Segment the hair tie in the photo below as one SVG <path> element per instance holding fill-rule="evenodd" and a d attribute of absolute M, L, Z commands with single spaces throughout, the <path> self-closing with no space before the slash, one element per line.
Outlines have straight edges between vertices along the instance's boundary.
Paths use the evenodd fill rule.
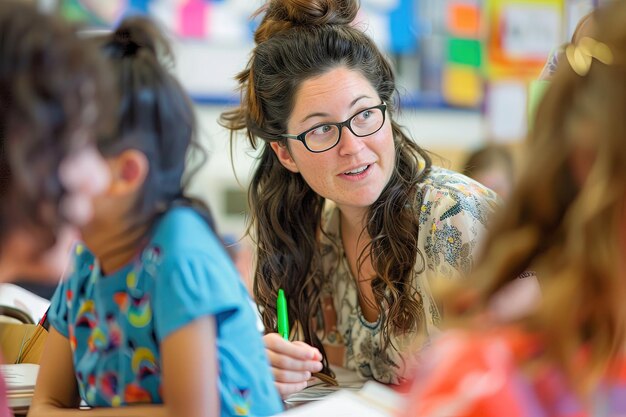
<path fill-rule="evenodd" d="M 613 62 L 613 54 L 609 47 L 605 44 L 589 37 L 584 37 L 576 44 L 571 44 L 566 47 L 565 54 L 570 65 L 574 71 L 580 76 L 584 76 L 589 72 L 593 59 L 596 59 L 606 65 L 611 65 Z"/>

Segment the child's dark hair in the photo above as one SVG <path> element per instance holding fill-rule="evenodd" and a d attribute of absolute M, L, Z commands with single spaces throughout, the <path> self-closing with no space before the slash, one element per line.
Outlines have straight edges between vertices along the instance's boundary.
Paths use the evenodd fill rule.
<path fill-rule="evenodd" d="M 112 156 L 128 149 L 135 149 L 145 153 L 150 163 L 149 170 L 137 208 L 137 215 L 151 218 L 168 209 L 174 202 L 183 198 L 183 177 L 187 153 L 190 147 L 201 149 L 195 142 L 196 123 L 192 105 L 182 86 L 170 72 L 167 64 L 173 62 L 171 51 L 168 43 L 154 23 L 145 18 L 136 17 L 124 20 L 114 32 L 101 40 L 101 49 L 112 65 L 118 84 L 120 95 L 117 130 L 112 136 L 100 138 L 99 147 L 104 156 Z"/>
<path fill-rule="evenodd" d="M 514 165 L 513 158 L 510 151 L 504 147 L 496 145 L 486 145 L 472 152 L 467 158 L 464 164 L 462 173 L 470 178 L 474 178 L 476 174 L 484 170 L 494 167 L 502 168 L 506 174 L 508 179 L 512 181 L 514 176 Z"/>
<path fill-rule="evenodd" d="M 89 44 L 77 37 L 74 28 L 57 18 L 38 12 L 35 7 L 22 1 L 4 0 L 0 2 L 0 243 L 16 228 L 28 227 L 37 234 L 42 250 L 53 244 L 57 228 L 65 221 L 58 205 L 66 192 L 58 176 L 59 165 L 65 158 L 85 146 L 95 143 L 95 138 L 111 125 L 109 118 L 114 105 L 110 75 L 103 59 Z"/>

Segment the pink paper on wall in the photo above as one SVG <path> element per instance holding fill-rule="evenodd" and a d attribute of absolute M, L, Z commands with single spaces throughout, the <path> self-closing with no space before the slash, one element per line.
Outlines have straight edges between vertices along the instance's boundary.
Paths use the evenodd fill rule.
<path fill-rule="evenodd" d="M 209 12 L 209 6 L 205 0 L 187 0 L 186 2 L 182 2 L 178 8 L 177 31 L 178 35 L 184 38 L 205 38 L 207 35 L 207 15 Z"/>

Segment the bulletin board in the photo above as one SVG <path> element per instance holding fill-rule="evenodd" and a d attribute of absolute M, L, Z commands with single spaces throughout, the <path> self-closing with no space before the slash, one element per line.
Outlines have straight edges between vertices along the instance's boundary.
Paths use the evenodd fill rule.
<path fill-rule="evenodd" d="M 115 27 L 123 18 L 134 14 L 147 15 L 159 21 L 171 36 L 176 58 L 175 72 L 193 99 L 200 104 L 235 104 L 239 99 L 235 75 L 245 67 L 253 44 L 253 34 L 258 22 L 249 18 L 266 0 L 57 0 L 60 14 L 71 20 L 83 22 L 92 27 L 105 28 Z M 419 48 L 419 38 L 417 34 L 418 5 L 425 0 L 360 0 L 361 8 L 358 18 L 362 23 L 361 27 L 389 56 L 417 55 Z M 414 97 L 419 86 L 408 82 L 409 88 L 405 95 Z M 414 75 L 407 72 L 407 76 Z"/>
<path fill-rule="evenodd" d="M 65 18 L 83 23 L 90 27 L 101 28 L 114 28 L 124 18 L 134 15 L 146 15 L 157 21 L 167 34 L 171 42 L 175 57 L 174 72 L 195 102 L 202 104 L 236 104 L 239 99 L 235 75 L 244 68 L 253 45 L 253 31 L 256 23 L 249 18 L 264 0 L 59 0 L 59 13 Z"/>
<path fill-rule="evenodd" d="M 537 76 L 551 50 L 563 42 L 574 21 L 591 8 L 596 0 L 360 0 L 361 9 L 357 18 L 361 27 L 394 62 L 402 104 L 406 107 L 450 107 L 477 110 L 482 109 L 489 100 L 490 85 L 499 81 L 527 82 Z M 146 14 L 158 20 L 172 34 L 174 50 L 177 57 L 175 72 L 196 102 L 210 104 L 233 104 L 239 100 L 234 76 L 246 65 L 253 43 L 253 32 L 258 22 L 249 18 L 266 0 L 58 0 L 61 14 L 73 20 L 79 20 L 96 27 L 114 27 L 123 17 L 134 14 Z M 521 97 L 518 88 L 510 85 L 512 97 Z"/>
<path fill-rule="evenodd" d="M 550 55 L 554 51 L 564 42 L 564 20 L 565 0 L 486 0 L 484 11 L 486 25 L 484 49 L 485 62 L 483 67 L 486 85 L 485 89 L 484 112 L 486 130 L 485 134 L 491 141 L 505 143 L 521 141 L 526 136 L 529 124 L 528 110 L 533 101 L 530 95 L 532 81 L 537 79 Z"/>

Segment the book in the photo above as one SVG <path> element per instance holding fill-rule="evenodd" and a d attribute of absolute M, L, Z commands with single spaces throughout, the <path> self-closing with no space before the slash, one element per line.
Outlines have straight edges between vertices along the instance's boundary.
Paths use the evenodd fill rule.
<path fill-rule="evenodd" d="M 0 305 L 17 308 L 28 314 L 32 319 L 32 323 L 38 323 L 49 308 L 50 301 L 43 298 L 25 289 L 13 284 L 7 283 L 0 283 Z"/>
<path fill-rule="evenodd" d="M 48 332 L 45 329 L 43 323 L 37 324 L 5 323 L 0 323 L 0 349 L 5 363 L 13 364 L 26 363 L 38 364 L 44 347 Z"/>

